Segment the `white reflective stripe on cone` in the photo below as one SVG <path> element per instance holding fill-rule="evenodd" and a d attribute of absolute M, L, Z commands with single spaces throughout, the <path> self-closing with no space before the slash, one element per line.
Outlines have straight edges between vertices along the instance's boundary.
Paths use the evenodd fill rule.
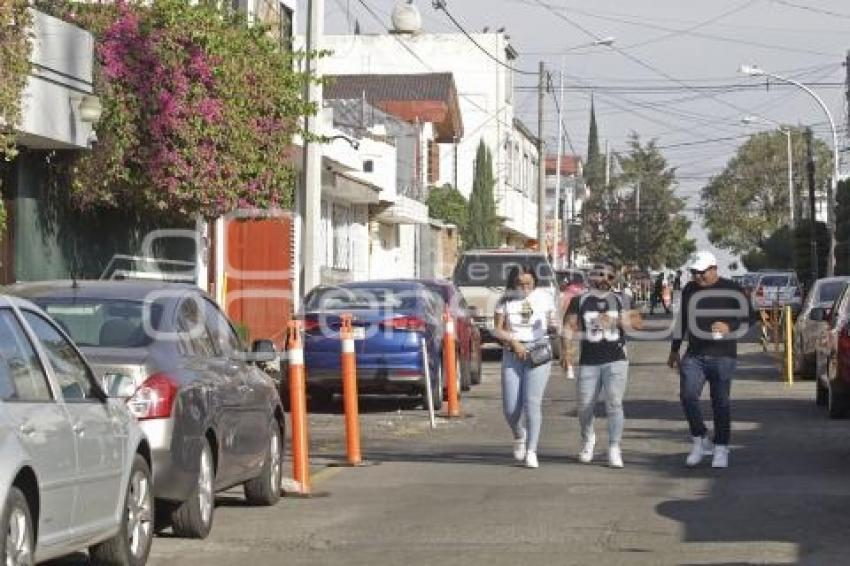
<path fill-rule="evenodd" d="M 446 324 L 446 333 L 450 334 L 454 334 L 455 332 L 455 324 L 453 320 L 449 320 Z"/>
<path fill-rule="evenodd" d="M 297 349 L 292 349 L 288 351 L 290 365 L 304 365 L 304 354 L 303 349 L 299 348 Z"/>
<path fill-rule="evenodd" d="M 342 342 L 342 353 L 355 353 L 354 339 L 344 339 Z"/>

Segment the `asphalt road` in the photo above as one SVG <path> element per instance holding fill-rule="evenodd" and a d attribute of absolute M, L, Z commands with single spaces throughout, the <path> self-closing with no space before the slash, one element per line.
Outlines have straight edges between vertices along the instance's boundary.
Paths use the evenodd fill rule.
<path fill-rule="evenodd" d="M 188 541 L 161 535 L 155 541 L 149 565 L 294 565 L 309 564 L 396 565 L 637 564 L 825 564 L 846 564 L 850 506 L 850 422 L 830 421 L 814 403 L 814 384 L 808 380 L 789 387 L 779 381 L 779 369 L 754 345 L 742 345 L 741 361 L 733 391 L 733 442 L 729 469 L 685 468 L 688 435 L 678 402 L 678 377 L 665 367 L 667 343 L 650 341 L 631 344 L 632 367 L 625 407 L 624 470 L 606 467 L 604 417 L 597 422 L 597 458 L 590 466 L 577 463 L 578 437 L 574 383 L 555 370 L 545 399 L 539 470 L 524 469 L 512 463 L 510 436 L 501 414 L 497 359 L 488 360 L 483 383 L 463 398 L 464 419 L 441 420 L 431 432 L 425 411 L 394 399 L 365 401 L 362 416 L 364 456 L 376 465 L 356 469 L 325 467 L 344 456 L 342 422 L 338 406 L 310 416 L 315 498 L 285 498 L 274 508 L 246 508 L 238 491 L 219 497 L 213 533 L 206 541 Z"/>

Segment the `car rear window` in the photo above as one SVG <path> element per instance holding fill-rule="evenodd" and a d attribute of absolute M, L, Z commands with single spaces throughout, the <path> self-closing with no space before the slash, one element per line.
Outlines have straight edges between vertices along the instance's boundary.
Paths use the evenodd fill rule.
<path fill-rule="evenodd" d="M 844 287 L 846 283 L 842 281 L 835 281 L 833 282 L 827 282 L 819 286 L 818 297 L 818 303 L 831 303 L 836 300 Z"/>
<path fill-rule="evenodd" d="M 555 277 L 547 261 L 542 256 L 536 255 L 519 256 L 515 254 L 500 256 L 495 254 L 489 255 L 466 254 L 462 257 L 455 270 L 453 280 L 458 287 L 468 286 L 491 287 L 505 287 L 509 274 L 513 268 L 522 265 L 528 265 L 532 267 L 541 283 L 554 281 Z"/>
<path fill-rule="evenodd" d="M 110 299 L 62 299 L 38 298 L 33 301 L 56 321 L 79 347 L 109 347 L 122 348 L 143 347 L 151 342 L 151 338 L 145 331 L 144 317 L 149 317 L 149 327 L 154 330 L 160 330 L 163 308 L 162 304 L 128 300 Z"/>
<path fill-rule="evenodd" d="M 785 275 L 764 275 L 760 281 L 760 285 L 764 287 L 785 287 L 790 285 L 789 276 Z"/>
<path fill-rule="evenodd" d="M 311 295 L 306 304 L 306 310 L 311 311 L 378 310 L 411 310 L 417 307 L 422 292 L 432 293 L 430 291 L 415 289 L 361 288 L 346 288 L 338 287 L 320 291 Z"/>

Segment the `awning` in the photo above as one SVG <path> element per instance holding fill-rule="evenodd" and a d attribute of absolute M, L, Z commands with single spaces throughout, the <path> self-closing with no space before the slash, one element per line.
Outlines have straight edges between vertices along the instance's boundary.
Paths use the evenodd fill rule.
<path fill-rule="evenodd" d="M 385 223 L 392 224 L 429 224 L 428 208 L 427 205 L 413 199 L 399 195 L 394 203 L 376 215 L 375 220 Z"/>

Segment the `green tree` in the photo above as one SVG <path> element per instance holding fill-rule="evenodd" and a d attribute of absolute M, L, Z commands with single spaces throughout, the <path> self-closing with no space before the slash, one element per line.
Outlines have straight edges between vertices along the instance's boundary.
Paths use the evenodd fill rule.
<path fill-rule="evenodd" d="M 721 173 L 712 178 L 701 194 L 704 222 L 710 240 L 716 245 L 741 255 L 758 250 L 760 243 L 764 242 L 780 228 L 789 224 L 790 220 L 787 168 L 787 143 L 785 135 L 777 130 L 753 135 L 740 147 Z M 792 128 L 792 158 L 795 164 L 794 175 L 798 182 L 793 186 L 805 186 L 805 147 L 802 128 Z M 827 145 L 821 140 L 815 140 L 815 147 L 817 184 L 821 185 L 828 179 L 831 172 L 831 153 Z"/>
<path fill-rule="evenodd" d="M 456 225 L 462 234 L 466 231 L 468 223 L 469 203 L 462 193 L 455 188 L 450 184 L 445 184 L 441 187 L 435 187 L 430 190 L 427 202 L 429 210 L 429 216 Z"/>
<path fill-rule="evenodd" d="M 499 244 L 499 225 L 493 191 L 495 180 L 493 171 L 491 151 L 484 144 L 482 139 L 478 147 L 474 167 L 473 187 L 470 197 L 467 229 L 463 236 L 466 249 L 494 247 Z"/>
<path fill-rule="evenodd" d="M 587 251 L 592 257 L 606 258 L 623 265 L 635 265 L 641 269 L 681 265 L 695 249 L 695 243 L 688 235 L 690 221 L 681 213 L 686 203 L 674 193 L 676 183 L 675 170 L 669 167 L 654 140 L 644 145 L 634 132 L 630 138 L 628 153 L 616 155 L 621 172 L 604 192 L 601 206 L 592 212 L 593 216 L 585 218 L 584 224 L 592 230 L 585 245 Z"/>
<path fill-rule="evenodd" d="M 588 140 L 587 160 L 584 169 L 584 175 L 585 183 L 593 193 L 600 192 L 604 189 L 605 179 L 605 156 L 601 154 L 600 149 L 597 124 L 595 113 L 595 104 L 591 99 L 590 122 Z"/>

